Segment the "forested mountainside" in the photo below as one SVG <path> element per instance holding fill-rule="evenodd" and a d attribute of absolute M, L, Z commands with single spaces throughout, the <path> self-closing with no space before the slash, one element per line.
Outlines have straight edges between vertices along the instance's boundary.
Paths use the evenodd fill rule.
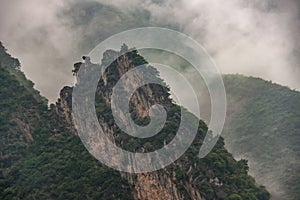
<path fill-rule="evenodd" d="M 221 137 L 211 154 L 201 160 L 197 157 L 200 146 L 207 131 L 207 128 L 203 121 L 199 121 L 198 135 L 192 145 L 184 155 L 177 161 L 164 169 L 150 173 L 138 174 L 120 173 L 101 164 L 90 155 L 84 147 L 76 133 L 71 116 L 72 87 L 66 87 L 61 91 L 59 100 L 48 109 L 42 98 L 38 99 L 36 93 L 30 92 L 6 66 L 1 66 L 1 75 L 1 111 L 6 109 L 6 113 L 1 122 L 1 144 L 6 144 L 5 149 L 1 150 L 1 161 L 2 173 L 0 180 L 0 199 L 269 199 L 269 194 L 263 187 L 256 184 L 254 179 L 248 175 L 248 166 L 246 160 L 236 161 L 227 151 L 224 147 L 224 142 Z M 100 81 L 96 96 L 96 108 L 100 124 L 118 145 L 129 150 L 141 151 L 155 149 L 163 145 L 163 140 L 167 141 L 173 138 L 180 121 L 180 108 L 167 98 L 159 98 L 162 96 L 169 97 L 168 88 L 154 85 L 146 85 L 142 87 L 135 93 L 131 103 L 132 116 L 137 123 L 146 124 L 148 119 L 143 113 L 149 108 L 150 103 L 160 103 L 166 106 L 168 114 L 167 122 L 161 133 L 147 140 L 139 139 L 134 139 L 123 133 L 118 129 L 111 115 L 109 98 L 112 87 L 118 78 L 129 69 L 146 62 L 135 50 L 115 60 L 107 70 L 106 77 L 109 82 Z M 103 56 L 111 60 L 111 55 L 119 53 L 114 51 L 109 51 Z M 16 126 L 15 120 L 23 121 L 20 126 Z M 192 120 L 197 120 L 193 115 L 187 113 Z M 141 104 L 137 105 L 137 98 Z M 6 155 L 7 160 L 2 161 Z M 17 160 L 13 155 L 18 155 Z"/>
<path fill-rule="evenodd" d="M 0 62 L 7 65 L 0 65 L 0 111 L 1 109 L 0 130 L 1 153 L 0 162 L 1 166 L 0 181 L 0 199 L 83 199 L 87 198 L 98 199 L 131 199 L 130 185 L 126 181 L 121 178 L 120 174 L 106 167 L 99 165 L 97 161 L 90 156 L 83 146 L 80 140 L 68 126 L 67 119 L 60 109 L 63 102 L 59 99 L 56 105 L 51 105 L 51 109 L 48 109 L 47 103 L 44 98 L 40 96 L 38 91 L 34 90 L 32 81 L 26 79 L 22 71 L 13 63 L 20 63 L 17 59 L 13 58 L 7 53 L 5 48 L 1 48 L 1 55 Z M 66 98 L 65 93 L 66 90 L 62 90 L 61 96 Z"/>
<path fill-rule="evenodd" d="M 300 148 L 299 144 L 300 140 L 300 92 L 263 80 L 259 78 L 247 77 L 240 75 L 225 75 L 224 78 L 228 103 L 228 109 L 225 127 L 222 135 L 225 139 L 226 146 L 233 155 L 237 158 L 243 158 L 249 160 L 250 172 L 260 184 L 266 185 L 274 199 L 299 199 L 300 193 Z"/>
<path fill-rule="evenodd" d="M 1 82 L 0 91 L 0 139 L 1 143 L 0 148 L 0 175 L 1 177 L 5 176 L 10 168 L 15 162 L 24 157 L 25 153 L 30 145 L 33 141 L 33 130 L 38 126 L 40 126 L 41 121 L 41 117 L 47 110 L 47 105 L 45 99 L 39 95 L 39 92 L 33 89 L 33 83 L 25 78 L 24 74 L 20 70 L 20 62 L 15 58 L 11 57 L 0 42 L 0 84 Z"/>
<path fill-rule="evenodd" d="M 17 59 L 13 57 L 8 53 L 6 48 L 3 45 L 1 41 L 0 42 L 0 64 L 1 66 L 5 66 L 12 69 L 20 69 L 21 65 L 18 59 Z"/>

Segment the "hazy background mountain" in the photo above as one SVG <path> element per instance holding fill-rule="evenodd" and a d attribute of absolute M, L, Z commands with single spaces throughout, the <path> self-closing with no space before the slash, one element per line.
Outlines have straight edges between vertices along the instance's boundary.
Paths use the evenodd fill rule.
<path fill-rule="evenodd" d="M 260 184 L 265 185 L 274 199 L 297 199 L 299 194 L 299 144 L 300 139 L 299 120 L 300 93 L 274 83 L 257 78 L 247 77 L 240 75 L 224 75 L 224 79 L 227 95 L 228 110 L 223 135 L 227 149 L 238 159 L 249 159 L 250 172 Z M 11 166 L 24 156 L 32 143 L 36 145 L 28 158 L 28 164 L 18 165 L 16 169 L 31 167 L 38 153 L 47 149 L 49 144 L 53 144 L 52 140 L 55 135 L 69 132 L 63 137 L 58 139 L 58 144 L 53 147 L 54 154 L 58 153 L 60 148 L 68 147 L 76 152 L 79 151 L 74 146 L 80 143 L 75 139 L 71 139 L 74 132 L 69 129 L 66 121 L 71 119 L 64 114 L 60 116 L 50 115 L 46 107 L 46 102 L 33 87 L 33 83 L 27 80 L 22 72 L 18 70 L 18 60 L 2 52 L 1 63 L 11 63 L 11 67 L 1 68 L 1 93 L 1 143 L 1 172 L 6 176 Z M 204 108 L 209 105 L 206 101 L 208 97 L 200 79 L 198 80 L 201 91 L 201 96 L 205 99 L 199 107 Z M 202 109 L 203 120 L 209 121 L 209 109 Z M 174 58 L 170 60 L 177 63 L 184 72 L 186 64 Z M 66 90 L 60 94 L 68 102 L 70 97 L 64 97 Z M 39 181 L 40 177 L 36 175 L 32 180 Z M 43 168 L 45 163 L 40 161 L 39 167 Z M 24 190 L 21 179 L 18 186 Z M 59 100 L 57 106 L 66 104 Z M 8 187 L 6 182 L 2 182 L 2 187 Z M 44 154 L 40 159 L 44 159 L 49 154 Z M 105 169 L 103 173 L 113 172 Z M 62 110 L 58 109 L 60 113 L 66 113 Z M 172 57 L 169 55 L 161 55 L 165 57 Z M 103 177 L 102 171 L 98 176 Z M 38 142 L 33 143 L 35 137 Z M 81 180 L 75 184 L 82 184 Z M 157 56 L 152 56 L 158 59 L 162 59 Z M 76 159 L 72 153 L 71 157 Z M 53 176 L 50 174 L 42 176 Z M 85 154 L 86 158 L 91 157 Z M 171 63 L 167 59 L 166 63 Z M 40 124 L 44 124 L 42 129 Z M 33 173 L 29 171 L 25 173 Z M 95 171 L 89 173 L 96 173 Z"/>
<path fill-rule="evenodd" d="M 222 135 L 225 139 L 225 143 L 228 150 L 238 159 L 243 158 L 249 160 L 250 172 L 257 180 L 261 184 L 265 185 L 272 195 L 274 199 L 298 199 L 299 193 L 299 189 L 300 149 L 298 144 L 300 140 L 300 92 L 288 88 L 262 79 L 235 74 L 236 75 L 223 75 L 227 99 L 227 111 L 224 129 Z M 199 99 L 200 117 L 208 124 L 211 116 L 210 95 L 201 76 L 197 76 L 195 71 L 188 67 L 189 63 L 172 54 L 164 53 L 152 50 L 145 53 L 150 60 L 172 66 L 177 70 L 181 70 L 182 74 L 192 83 Z M 170 83 L 174 93 L 189 97 L 190 91 L 184 89 L 177 84 L 178 80 Z M 189 106 L 193 103 L 187 97 L 182 104 L 192 110 L 196 108 Z"/>
<path fill-rule="evenodd" d="M 71 85 L 74 80 L 70 72 L 74 61 L 90 51 L 97 44 L 112 34 L 132 28 L 144 26 L 162 26 L 181 31 L 190 35 L 205 47 L 215 60 L 223 73 L 241 73 L 247 75 L 257 76 L 299 90 L 300 85 L 299 58 L 299 26 L 299 1 L 295 0 L 279 1 L 266 0 L 262 1 L 234 0 L 221 3 L 217 1 L 193 0 L 188 2 L 179 0 L 175 1 L 163 0 L 135 0 L 128 2 L 122 0 L 110 1 L 88 1 L 84 3 L 75 0 L 59 1 L 44 1 L 38 0 L 18 1 L 2 0 L 0 10 L 0 38 L 14 56 L 19 57 L 26 75 L 36 83 L 36 88 L 52 102 L 55 102 L 61 88 L 65 85 Z M 225 76 L 225 84 L 228 95 L 228 113 L 224 136 L 227 147 L 235 156 L 249 158 L 250 170 L 257 178 L 259 182 L 264 183 L 273 194 L 284 195 L 295 194 L 296 199 L 299 184 L 296 176 L 292 177 L 299 168 L 299 149 L 295 145 L 299 140 L 299 93 L 290 89 L 257 79 L 238 76 Z M 209 115 L 209 102 L 204 100 L 203 111 L 203 117 L 208 123 Z M 171 59 L 169 63 L 178 63 Z"/>
<path fill-rule="evenodd" d="M 300 92 L 291 90 L 287 88 L 274 83 L 257 78 L 247 77 L 240 75 L 225 75 L 224 80 L 227 96 L 228 104 L 228 108 L 225 126 L 222 134 L 225 139 L 225 143 L 228 150 L 237 158 L 245 158 L 249 160 L 250 172 L 256 179 L 260 183 L 265 185 L 271 193 L 275 199 L 298 199 L 300 195 L 300 148 L 299 144 L 300 138 Z"/>

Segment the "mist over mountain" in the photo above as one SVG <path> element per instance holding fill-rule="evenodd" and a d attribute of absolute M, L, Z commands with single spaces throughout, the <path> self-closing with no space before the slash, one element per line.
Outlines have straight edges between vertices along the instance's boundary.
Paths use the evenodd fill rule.
<path fill-rule="evenodd" d="M 86 1 L 72 0 L 57 1 L 35 0 L 18 1 L 2 0 L 0 5 L 0 111 L 0 199 L 24 198 L 65 199 L 88 198 L 97 199 L 134 199 L 153 198 L 151 191 L 162 196 L 157 199 L 167 199 L 171 196 L 175 199 L 269 199 L 269 192 L 272 199 L 278 200 L 285 199 L 298 200 L 300 188 L 299 182 L 300 166 L 299 160 L 300 84 L 300 4 L 298 0 L 231 0 L 221 3 L 216 0 L 193 0 L 189 1 L 177 0 L 90 0 Z M 130 29 L 149 26 L 156 26 L 168 28 L 182 32 L 190 36 L 202 45 L 217 64 L 223 76 L 227 97 L 227 116 L 222 137 L 213 152 L 204 161 L 196 158 L 196 166 L 192 166 L 194 157 L 205 133 L 211 117 L 211 107 L 210 96 L 201 76 L 198 76 L 187 61 L 165 52 L 150 50 L 141 50 L 133 53 L 137 61 L 162 63 L 170 66 L 177 70 L 192 83 L 197 95 L 201 112 L 199 133 L 199 138 L 183 158 L 171 167 L 153 174 L 146 174 L 139 176 L 130 176 L 112 170 L 99 163 L 86 151 L 78 137 L 72 122 L 71 110 L 72 88 L 76 81 L 76 76 L 72 76 L 71 70 L 74 62 L 81 60 L 82 55 L 86 55 L 98 44 L 112 35 Z M 104 113 L 104 117 L 98 116 L 99 120 L 119 145 L 130 150 L 143 151 L 143 144 L 150 149 L 162 147 L 162 136 L 146 142 L 154 142 L 153 147 L 144 141 L 119 136 L 119 129 L 112 125 L 107 96 L 110 90 L 106 91 L 98 90 L 96 109 L 98 113 Z M 185 97 L 181 105 L 194 114 L 189 91 L 180 85 L 180 81 L 174 80 L 169 89 L 163 90 L 158 89 L 144 90 L 145 94 L 151 94 L 152 90 L 165 95 L 180 93 Z M 175 129 L 179 122 L 176 118 L 177 113 L 176 106 L 169 111 L 175 116 L 169 120 L 166 134 Z M 136 123 L 147 124 L 147 119 L 139 118 L 138 111 L 133 109 Z M 110 78 L 119 78 L 119 74 L 111 70 Z M 169 75 L 159 72 L 162 79 Z M 133 62 L 129 55 L 126 59 Z M 113 64 L 117 68 L 123 65 Z"/>
<path fill-rule="evenodd" d="M 23 65 L 23 69 L 28 77 L 36 83 L 36 88 L 53 103 L 61 87 L 74 82 L 73 78 L 69 74 L 73 61 L 82 55 L 86 54 L 100 42 L 113 34 L 133 28 L 148 26 L 161 26 L 184 32 L 192 37 L 205 47 L 215 60 L 223 73 L 241 73 L 247 75 L 256 76 L 294 88 L 299 89 L 299 78 L 300 74 L 299 65 L 299 4 L 298 0 L 278 1 L 265 0 L 261 1 L 234 0 L 221 3 L 217 1 L 195 0 L 190 1 L 148 0 L 135 0 L 128 2 L 120 0 L 110 1 L 85 1 L 69 0 L 50 3 L 46 1 L 30 0 L 23 2 L 4 0 L 1 4 L 0 38 L 13 54 L 17 56 Z"/>
<path fill-rule="evenodd" d="M 245 159 L 249 160 L 250 172 L 256 179 L 261 184 L 265 185 L 270 192 L 273 199 L 298 199 L 299 183 L 298 179 L 299 169 L 299 150 L 300 132 L 299 128 L 300 116 L 300 92 L 288 88 L 269 81 L 258 78 L 245 76 L 237 74 L 231 75 L 223 75 L 227 99 L 227 111 L 224 128 L 222 134 L 225 140 L 225 147 L 238 159 Z M 177 70 L 181 71 L 183 76 L 193 85 L 199 99 L 200 116 L 208 125 L 211 118 L 211 98 L 206 85 L 200 75 L 196 76 L 197 72 L 189 67 L 189 63 L 172 54 L 165 53 L 154 51 L 149 51 L 144 54 L 150 60 L 172 66 Z M 190 92 L 180 85 L 179 81 L 173 80 L 169 84 L 173 93 L 188 97 L 181 103 L 191 111 L 195 110 L 189 98 Z"/>
<path fill-rule="evenodd" d="M 300 137 L 300 92 L 291 90 L 288 88 L 257 78 L 247 77 L 240 75 L 224 75 L 224 81 L 227 95 L 228 107 L 226 122 L 222 135 L 225 139 L 226 148 L 238 159 L 243 158 L 249 160 L 250 172 L 260 184 L 266 185 L 273 197 L 272 199 L 299 199 L 300 184 L 299 180 L 300 168 L 300 149 L 299 145 Z"/>

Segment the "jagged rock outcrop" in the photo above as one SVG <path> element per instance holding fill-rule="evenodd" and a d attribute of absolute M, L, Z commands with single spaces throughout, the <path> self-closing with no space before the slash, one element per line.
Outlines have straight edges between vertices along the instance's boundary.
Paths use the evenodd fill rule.
<path fill-rule="evenodd" d="M 248 196 L 249 191 L 253 191 L 253 197 L 260 199 L 268 199 L 268 193 L 262 188 L 256 186 L 253 179 L 247 175 L 247 167 L 244 166 L 244 162 L 237 162 L 233 158 L 224 148 L 224 143 L 222 137 L 218 142 L 215 149 L 205 158 L 201 160 L 197 157 L 200 146 L 207 131 L 206 125 L 200 121 L 199 126 L 198 133 L 192 145 L 186 153 L 178 160 L 173 164 L 163 169 L 149 173 L 131 174 L 122 172 L 121 176 L 133 185 L 132 196 L 136 199 L 164 199 L 178 200 L 187 199 L 201 200 L 204 199 L 224 199 L 228 197 L 243 198 Z M 130 110 L 133 120 L 141 125 L 149 123 L 149 108 L 154 104 L 158 104 L 163 105 L 168 114 L 166 127 L 162 133 L 148 140 L 138 139 L 133 139 L 121 131 L 115 123 L 110 109 L 110 105 L 112 90 L 115 85 L 122 75 L 139 65 L 148 64 L 135 50 L 120 56 L 120 52 L 109 50 L 104 53 L 102 65 L 112 62 L 105 72 L 103 77 L 99 82 L 96 94 L 96 109 L 99 122 L 105 133 L 115 144 L 127 150 L 137 152 L 145 152 L 152 151 L 161 147 L 171 141 L 175 135 L 180 121 L 180 110 L 178 106 L 173 103 L 169 96 L 169 90 L 159 77 L 157 71 L 153 68 L 149 66 L 150 76 L 153 75 L 162 83 L 161 85 L 151 84 L 144 85 L 135 91 L 130 100 Z M 55 112 L 65 120 L 69 128 L 74 129 L 70 132 L 76 133 L 71 116 L 71 88 L 66 87 L 61 91 L 60 98 L 55 107 Z M 235 180 L 242 179 L 246 181 L 241 185 L 235 185 Z M 81 79 L 78 75 L 77 79 L 80 84 Z"/>
<path fill-rule="evenodd" d="M 131 183 L 135 186 L 134 199 L 156 200 L 167 199 L 174 200 L 189 199 L 187 198 L 202 200 L 201 196 L 199 192 L 195 190 L 191 184 L 186 183 L 187 191 L 183 193 L 178 190 L 178 182 L 176 179 L 176 171 L 162 170 L 157 172 L 137 174 L 135 180 Z M 148 84 L 141 87 L 133 93 L 130 103 L 130 106 L 132 117 L 147 120 L 149 114 L 149 110 L 152 105 L 157 104 L 163 105 L 166 111 L 170 111 L 171 108 L 176 106 L 172 102 L 169 96 L 169 90 L 163 82 L 158 76 L 156 69 L 149 67 L 149 76 L 154 75 L 162 85 L 154 85 Z M 112 91 L 118 80 L 129 71 L 136 67 L 136 63 L 134 63 L 132 56 L 136 56 L 138 55 L 126 54 L 120 56 L 120 52 L 110 50 L 105 52 L 102 61 L 102 65 L 114 61 L 106 70 L 103 77 L 103 81 L 100 81 L 98 87 L 97 92 L 104 100 L 107 105 L 110 105 Z M 100 113 L 99 118 L 100 123 L 114 140 L 118 143 L 122 143 L 127 140 L 120 137 L 114 133 L 117 128 L 115 124 L 108 125 L 107 120 Z M 138 57 L 140 61 L 139 65 L 146 64 L 142 57 Z M 127 80 L 128 82 L 133 81 L 137 81 L 138 77 L 132 77 L 132 80 Z M 143 147 L 141 151 L 146 151 Z M 123 172 L 123 176 L 126 177 L 126 176 Z"/>
<path fill-rule="evenodd" d="M 80 75 L 77 75 L 77 84 L 75 88 L 64 87 L 56 104 L 52 104 L 49 109 L 41 96 L 33 88 L 33 83 L 28 81 L 23 74 L 13 77 L 9 72 L 0 67 L 0 95 L 1 99 L 0 112 L 1 170 L 5 169 L 4 177 L 0 177 L 0 199 L 110 199 L 161 199 L 165 200 L 198 199 L 257 199 L 262 200 L 269 199 L 269 194 L 264 188 L 257 185 L 254 180 L 247 173 L 249 169 L 245 160 L 237 161 L 224 149 L 224 140 L 220 138 L 212 152 L 202 159 L 198 159 L 198 152 L 208 128 L 204 123 L 186 110 L 173 103 L 169 96 L 169 90 L 158 76 L 158 72 L 152 67 L 147 65 L 146 77 L 151 77 L 157 80 L 160 84 L 145 84 L 135 90 L 129 102 L 130 117 L 137 125 L 144 126 L 150 123 L 149 109 L 152 105 L 157 104 L 163 105 L 167 114 L 164 126 L 157 135 L 147 138 L 132 137 L 124 132 L 118 127 L 112 114 L 110 102 L 112 89 L 123 74 L 127 74 L 130 70 L 147 63 L 135 50 L 120 56 L 120 52 L 109 50 L 104 55 L 103 63 L 113 61 L 104 74 L 103 79 L 99 82 L 95 97 L 95 108 L 99 123 L 110 140 L 121 148 L 133 152 L 150 152 L 161 148 L 173 140 L 180 125 L 182 115 L 187 116 L 189 122 L 195 122 L 199 124 L 196 137 L 190 147 L 178 160 L 166 167 L 154 172 L 134 174 L 116 171 L 95 160 L 87 151 L 78 136 L 72 116 L 72 96 L 77 86 L 82 83 Z M 190 129 L 186 128 L 179 140 L 183 141 Z M 86 56 L 84 67 L 93 65 Z M 123 89 L 129 89 L 131 84 L 124 83 Z M 83 91 L 81 96 L 85 98 L 88 91 Z M 90 113 L 86 113 L 85 117 L 90 118 L 94 116 L 89 116 Z M 117 160 L 117 158 L 110 156 L 111 161 Z M 182 144 L 176 144 L 174 151 Z M 87 127 L 87 132 L 94 129 Z M 13 69 L 16 75 L 19 70 Z M 154 163 L 162 163 L 161 159 Z M 132 80 L 135 87 L 137 83 Z M 173 156 L 173 151 L 168 156 Z M 130 77 L 128 82 L 132 82 Z M 135 74 L 140 78 L 139 74 Z"/>
<path fill-rule="evenodd" d="M 133 179 L 133 175 L 122 173 L 122 176 L 128 179 L 134 186 L 135 191 L 133 191 L 135 199 L 155 200 L 166 199 L 175 200 L 184 199 L 184 196 L 179 192 L 175 183 L 176 179 L 174 171 L 169 177 L 167 170 L 166 173 L 158 172 L 139 174 Z M 105 64 L 119 58 L 111 65 L 114 67 L 109 67 L 105 72 L 103 77 L 99 84 L 96 92 L 108 106 L 110 106 L 112 90 L 114 86 L 121 76 L 130 70 L 136 67 L 129 55 L 120 56 L 120 52 L 109 50 L 104 53 L 102 64 Z M 154 104 L 158 103 L 162 105 L 167 109 L 170 109 L 173 105 L 169 96 L 168 89 L 159 85 L 145 85 L 138 89 L 133 95 L 130 104 L 133 117 L 144 119 L 148 117 L 150 107 Z M 68 124 L 72 124 L 70 117 L 71 108 L 67 107 L 71 105 L 70 98 L 70 94 L 71 88 L 66 87 L 61 91 L 59 100 L 56 104 L 56 111 L 60 116 L 64 116 Z M 99 117 L 99 122 L 107 136 L 114 142 L 118 143 L 122 143 L 122 138 L 115 134 L 115 130 L 117 127 L 111 120 L 106 118 L 100 114 Z M 156 75 L 159 73 L 153 68 L 151 68 L 152 72 Z M 199 197 L 194 199 L 202 199 L 199 194 Z M 77 76 L 79 83 L 81 78 Z M 161 79 L 160 83 L 164 83 Z"/>
<path fill-rule="evenodd" d="M 59 123 L 70 131 L 73 135 L 77 135 L 72 116 L 72 94 L 73 88 L 68 86 L 65 86 L 60 92 L 60 98 L 57 100 L 56 104 L 51 104 L 50 107 L 52 117 L 57 119 L 60 121 Z M 56 129 L 52 131 L 55 133 L 57 132 L 57 128 L 54 128 Z"/>

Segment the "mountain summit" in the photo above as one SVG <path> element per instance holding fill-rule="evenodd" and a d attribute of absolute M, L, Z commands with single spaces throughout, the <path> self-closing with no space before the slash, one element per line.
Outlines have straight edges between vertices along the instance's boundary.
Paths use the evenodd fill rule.
<path fill-rule="evenodd" d="M 35 126 L 31 126 L 30 131 L 32 138 L 25 149 L 20 162 L 15 161 L 0 180 L 0 199 L 7 199 L 144 199 L 208 199 L 269 199 L 269 194 L 263 187 L 256 184 L 254 179 L 248 175 L 248 166 L 246 160 L 236 161 L 233 157 L 224 147 L 224 140 L 220 138 L 212 152 L 202 159 L 198 158 L 199 149 L 207 132 L 207 127 L 203 121 L 199 120 L 198 132 L 194 141 L 187 151 L 177 161 L 163 169 L 154 172 L 134 174 L 116 171 L 105 166 L 92 157 L 84 147 L 78 136 L 72 116 L 72 93 L 74 88 L 68 86 L 63 88 L 60 94 L 60 99 L 47 110 L 41 109 L 36 118 L 30 117 L 29 122 L 35 121 Z M 118 51 L 109 50 L 105 52 L 103 62 L 113 59 L 112 63 L 104 73 L 103 79 L 99 81 L 95 99 L 96 103 L 95 107 L 99 123 L 110 140 L 121 148 L 134 152 L 150 152 L 160 148 L 169 143 L 174 138 L 180 123 L 181 109 L 171 100 L 168 87 L 163 83 L 154 67 L 148 66 L 152 75 L 162 82 L 162 85 L 152 84 L 146 84 L 135 91 L 130 101 L 130 113 L 134 122 L 142 126 L 149 124 L 148 109 L 154 104 L 160 104 L 164 106 L 167 113 L 167 120 L 162 130 L 156 135 L 147 139 L 133 137 L 121 131 L 116 124 L 112 115 L 110 100 L 112 89 L 121 76 L 142 63 L 147 65 L 147 61 L 134 50 L 120 56 Z M 9 81 L 8 76 L 1 76 L 1 87 L 5 81 Z M 198 120 L 195 116 L 185 111 L 191 120 Z M 9 121 L 1 121 L 1 127 L 9 125 Z M 10 90 L 14 91 L 17 86 L 11 85 Z M 28 110 L 32 109 L 35 105 L 29 105 Z M 16 95 L 15 101 L 22 101 Z M 10 120 L 16 116 L 8 116 Z M 5 66 L 0 69 L 5 71 Z M 2 136 L 5 130 L 1 130 Z M 20 150 L 15 146 L 16 151 Z"/>

